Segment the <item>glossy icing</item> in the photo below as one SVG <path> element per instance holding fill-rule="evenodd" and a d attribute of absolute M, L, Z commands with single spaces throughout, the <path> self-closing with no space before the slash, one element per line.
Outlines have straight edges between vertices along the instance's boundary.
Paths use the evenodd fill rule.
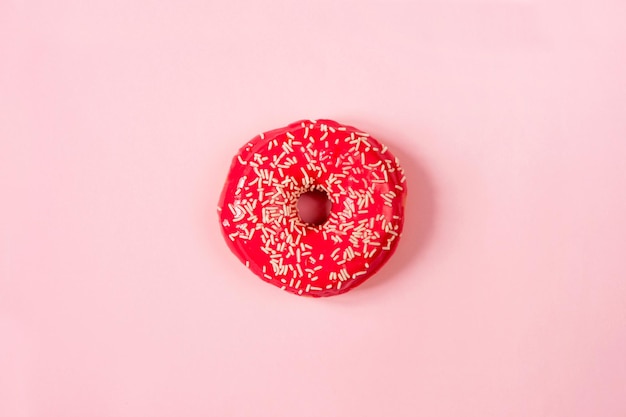
<path fill-rule="evenodd" d="M 375 139 L 358 129 L 329 120 L 304 120 L 257 136 L 243 146 L 234 158 L 219 201 L 218 212 L 224 237 L 233 253 L 254 273 L 265 281 L 294 294 L 316 297 L 336 295 L 358 286 L 375 273 L 394 252 L 402 231 L 406 193 L 406 179 L 397 159 Z M 304 224 L 298 216 L 296 204 L 301 194 L 314 189 L 325 191 L 332 203 L 329 219 L 321 226 Z"/>

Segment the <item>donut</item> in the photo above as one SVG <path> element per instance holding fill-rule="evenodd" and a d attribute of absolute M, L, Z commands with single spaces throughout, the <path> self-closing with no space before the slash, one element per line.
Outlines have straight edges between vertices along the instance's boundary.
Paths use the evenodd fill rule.
<path fill-rule="evenodd" d="M 395 251 L 402 232 L 407 191 L 405 174 L 396 157 L 376 139 L 359 129 L 330 120 L 303 120 L 256 136 L 240 149 L 234 158 L 218 202 L 218 212 L 222 233 L 230 249 L 246 267 L 263 280 L 291 293 L 303 296 L 322 297 L 341 294 L 360 285 L 379 270 Z M 315 201 L 325 200 L 318 216 L 304 215 L 300 207 L 305 196 Z"/>

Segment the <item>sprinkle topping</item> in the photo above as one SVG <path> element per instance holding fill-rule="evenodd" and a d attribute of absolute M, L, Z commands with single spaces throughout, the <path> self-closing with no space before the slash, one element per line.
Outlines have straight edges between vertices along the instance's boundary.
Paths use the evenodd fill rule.
<path fill-rule="evenodd" d="M 218 211 L 223 232 L 232 251 L 260 278 L 294 294 L 318 297 L 343 293 L 363 282 L 383 265 L 394 250 L 401 235 L 406 194 L 406 177 L 397 159 L 386 148 L 368 134 L 330 120 L 305 120 L 257 136 L 242 148 L 233 160 L 230 173 L 221 195 Z M 326 192 L 332 204 L 330 216 L 324 224 L 317 226 L 303 223 L 298 216 L 296 204 L 300 195 L 313 190 Z"/>

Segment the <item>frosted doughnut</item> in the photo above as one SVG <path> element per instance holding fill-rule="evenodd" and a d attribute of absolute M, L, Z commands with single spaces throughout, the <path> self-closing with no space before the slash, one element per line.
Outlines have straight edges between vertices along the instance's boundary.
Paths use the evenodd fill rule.
<path fill-rule="evenodd" d="M 242 147 L 234 158 L 219 200 L 218 211 L 224 237 L 232 252 L 255 274 L 265 281 L 294 294 L 315 297 L 331 296 L 345 292 L 361 284 L 379 270 L 396 249 L 402 231 L 407 190 L 405 175 L 398 161 L 385 146 L 365 132 L 330 120 L 304 120 L 257 136 Z M 329 213 L 322 215 L 320 220 L 305 222 L 298 210 L 299 199 L 312 193 L 320 193 L 329 200 Z"/>

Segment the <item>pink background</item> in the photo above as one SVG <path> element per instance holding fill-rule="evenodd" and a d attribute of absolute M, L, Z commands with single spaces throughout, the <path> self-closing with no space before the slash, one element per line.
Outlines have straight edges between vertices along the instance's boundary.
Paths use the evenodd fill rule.
<path fill-rule="evenodd" d="M 551 1 L 528 0 L 364 1 L 32 1 L 2 0 L 0 12 L 0 416 L 130 416 L 343 417 L 417 416 L 626 417 L 626 4 L 623 0 Z M 380 274 L 356 291 L 332 299 L 312 300 L 288 295 L 250 275 L 230 252 L 220 237 L 215 205 L 233 153 L 254 134 L 306 117 L 326 117 L 357 126 L 382 139 L 401 159 L 408 174 L 410 193 L 406 232 L 397 254 Z"/>

